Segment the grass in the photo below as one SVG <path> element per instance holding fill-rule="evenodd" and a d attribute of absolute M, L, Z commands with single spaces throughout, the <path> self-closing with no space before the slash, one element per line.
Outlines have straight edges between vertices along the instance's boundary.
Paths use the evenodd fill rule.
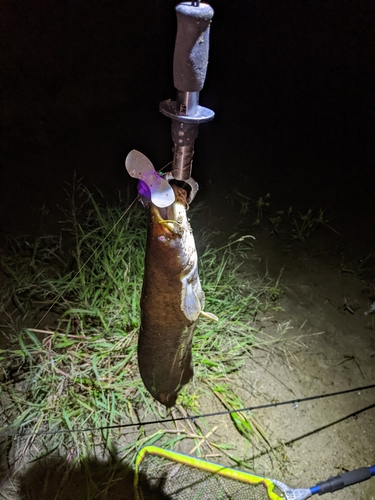
<path fill-rule="evenodd" d="M 19 459 L 20 451 L 28 452 L 28 460 L 38 460 L 51 454 L 66 458 L 70 463 L 78 465 L 93 456 L 101 458 L 115 453 L 126 463 L 132 464 L 136 453 L 143 445 L 157 443 L 172 449 L 187 438 L 192 439 L 197 447 L 206 438 L 198 425 L 173 427 L 155 426 L 146 429 L 142 424 L 143 419 L 162 419 L 166 412 L 145 390 L 138 373 L 136 353 L 139 322 L 139 302 L 142 284 L 146 227 L 146 213 L 139 207 L 121 199 L 113 206 L 109 206 L 99 192 L 94 195 L 81 185 L 73 186 L 69 200 L 70 208 L 64 210 L 61 235 L 16 239 L 8 238 L 0 257 L 3 282 L 1 292 L 2 326 L 7 338 L 7 347 L 0 350 L 0 422 L 3 436 L 17 433 L 13 440 L 15 472 L 25 465 Z M 266 284 L 241 270 L 242 263 L 251 255 L 251 236 L 234 236 L 219 249 L 207 243 L 200 259 L 200 276 L 206 296 L 205 310 L 219 316 L 218 322 L 201 319 L 194 338 L 193 352 L 195 371 L 194 381 L 184 388 L 178 400 L 180 412 L 199 412 L 200 400 L 207 392 L 216 396 L 227 409 L 240 407 L 242 402 L 233 391 L 231 384 L 255 341 L 254 319 L 262 303 L 272 299 L 272 291 Z M 261 434 L 257 425 L 246 415 L 239 414 L 232 419 L 236 429 L 248 438 L 255 432 Z M 135 429 L 104 429 L 118 424 L 136 424 Z M 87 432 L 62 433 L 62 430 L 92 429 Z M 202 239 L 208 241 L 208 236 L 203 234 Z"/>
<path fill-rule="evenodd" d="M 260 197 L 257 201 L 252 199 L 237 191 L 236 203 L 239 207 L 240 214 L 248 218 L 254 211 L 254 205 L 256 210 L 256 220 L 250 225 L 253 227 L 258 227 L 265 223 L 265 219 L 272 223 L 272 233 L 276 235 L 285 234 L 291 240 L 306 242 L 319 228 L 324 227 L 328 228 L 336 234 L 340 234 L 336 230 L 329 225 L 329 221 L 325 217 L 325 209 L 320 208 L 317 214 L 313 209 L 309 208 L 305 213 L 296 213 L 291 206 L 286 210 L 279 210 L 270 217 L 265 217 L 265 212 L 269 212 L 271 194 L 267 193 L 264 197 Z"/>

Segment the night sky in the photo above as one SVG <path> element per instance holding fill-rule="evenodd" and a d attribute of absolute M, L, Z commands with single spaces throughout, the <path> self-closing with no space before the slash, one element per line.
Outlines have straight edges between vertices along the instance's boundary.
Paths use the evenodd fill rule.
<path fill-rule="evenodd" d="M 216 112 L 214 122 L 201 125 L 195 147 L 193 175 L 202 186 L 199 196 L 203 199 L 207 188 L 232 187 L 255 199 L 270 192 L 276 210 L 292 205 L 299 209 L 326 208 L 332 223 L 355 239 L 375 244 L 374 213 L 375 206 L 373 121 L 374 55 L 374 3 L 360 0 L 310 1 L 211 0 L 215 13 L 211 29 L 210 56 L 206 82 L 200 96 L 200 103 Z M 33 232 L 41 222 L 37 210 L 45 203 L 47 218 L 58 219 L 56 204 L 64 202 L 64 183 L 72 181 L 74 172 L 90 186 L 96 185 L 109 197 L 119 190 L 125 191 L 130 180 L 124 169 L 124 158 L 130 150 L 137 149 L 149 157 L 158 169 L 171 160 L 170 120 L 158 112 L 159 101 L 175 97 L 172 69 L 176 22 L 174 7 L 178 2 L 167 0 L 113 1 L 3 1 L 2 5 L 3 127 L 3 150 L 0 223 L 3 231 Z"/>

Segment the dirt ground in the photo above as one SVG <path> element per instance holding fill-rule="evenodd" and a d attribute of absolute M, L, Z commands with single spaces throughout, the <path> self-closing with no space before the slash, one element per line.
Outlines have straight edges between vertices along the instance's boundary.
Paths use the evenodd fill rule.
<path fill-rule="evenodd" d="M 269 238 L 262 236 L 256 247 L 258 254 L 268 261 L 270 275 L 276 278 L 277 263 L 284 268 L 281 281 L 283 292 L 280 303 L 283 310 L 275 312 L 267 322 L 272 332 L 272 321 L 290 322 L 289 336 L 301 336 L 302 345 L 291 349 L 291 354 L 287 357 L 281 352 L 273 358 L 266 354 L 247 368 L 245 376 L 253 387 L 249 403 L 264 401 L 284 400 L 321 394 L 374 384 L 375 345 L 374 318 L 366 315 L 374 295 L 374 284 L 350 274 L 340 273 L 339 262 L 330 261 L 324 254 L 315 255 L 310 251 L 305 252 L 299 248 L 291 250 L 287 254 L 277 251 Z M 262 411 L 259 415 L 274 441 L 294 442 L 286 451 L 290 466 L 288 472 L 291 484 L 310 484 L 321 479 L 373 462 L 375 457 L 375 422 L 374 389 L 303 403 L 296 408 L 288 407 Z M 332 498 L 345 499 L 370 498 L 375 495 L 375 484 L 368 483 L 337 493 Z"/>
<path fill-rule="evenodd" d="M 255 238 L 254 253 L 261 258 L 260 262 L 252 260 L 248 266 L 280 282 L 281 293 L 276 308 L 258 320 L 265 339 L 278 338 L 278 331 L 284 330 L 283 339 L 276 348 L 257 350 L 246 362 L 241 374 L 243 384 L 240 393 L 247 406 L 298 399 L 375 384 L 375 315 L 369 311 L 375 299 L 374 265 L 375 255 L 371 255 L 363 265 L 360 257 L 355 258 L 350 243 L 327 227 L 320 227 L 304 242 L 291 239 L 290 228 L 281 228 L 276 236 L 268 219 L 273 213 L 264 213 L 260 227 L 250 227 L 257 217 L 254 209 L 240 219 L 229 199 L 227 205 L 216 209 L 222 212 L 221 226 L 242 229 L 247 225 Z M 255 412 L 272 446 L 283 442 L 284 466 L 280 472 L 285 483 L 294 487 L 311 486 L 322 480 L 362 466 L 368 466 L 375 461 L 375 393 L 373 388 L 332 397 L 261 410 Z M 375 499 L 375 482 L 371 480 L 332 494 L 329 498 L 344 500 Z M 253 450 L 254 471 L 273 477 L 278 466 L 268 456 Z M 223 434 L 228 433 L 229 424 Z"/>

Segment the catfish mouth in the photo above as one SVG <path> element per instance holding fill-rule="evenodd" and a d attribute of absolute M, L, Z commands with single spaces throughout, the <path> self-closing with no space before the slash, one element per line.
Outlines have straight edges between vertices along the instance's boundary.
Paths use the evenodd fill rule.
<path fill-rule="evenodd" d="M 186 211 L 188 210 L 189 206 L 187 202 L 187 191 L 183 188 L 175 184 L 170 185 L 173 189 L 175 196 L 175 200 L 170 206 L 163 208 L 156 207 L 162 220 L 167 221 L 173 221 L 178 223 L 183 224 L 186 218 Z"/>

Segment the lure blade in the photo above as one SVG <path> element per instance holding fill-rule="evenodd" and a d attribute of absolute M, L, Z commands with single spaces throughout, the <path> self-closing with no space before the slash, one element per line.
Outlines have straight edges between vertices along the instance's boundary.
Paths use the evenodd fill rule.
<path fill-rule="evenodd" d="M 175 201 L 175 196 L 172 188 L 166 180 L 156 172 L 152 163 L 145 155 L 136 150 L 132 150 L 127 156 L 125 162 L 126 169 L 131 177 L 135 178 L 140 180 L 139 192 L 147 197 L 150 197 L 153 204 L 161 209 L 169 206 Z"/>

